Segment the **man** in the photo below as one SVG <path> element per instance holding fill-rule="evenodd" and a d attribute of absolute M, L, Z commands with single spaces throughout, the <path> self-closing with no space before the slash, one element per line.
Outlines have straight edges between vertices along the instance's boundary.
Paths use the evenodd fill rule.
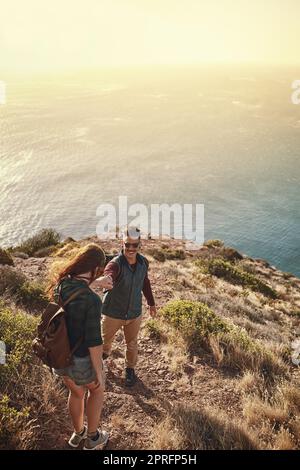
<path fill-rule="evenodd" d="M 138 343 L 137 341 L 142 319 L 142 292 L 146 298 L 150 314 L 154 318 L 156 314 L 156 309 L 151 287 L 150 281 L 148 277 L 148 262 L 146 258 L 139 253 L 141 242 L 140 230 L 134 227 L 127 227 L 123 234 L 122 250 L 119 255 L 109 262 L 106 267 L 104 272 L 104 276 L 109 276 L 113 283 L 112 289 L 106 292 L 103 298 L 103 305 L 102 312 L 103 316 L 102 325 L 103 349 L 103 358 L 106 359 L 110 353 L 114 337 L 118 330 L 123 329 L 126 343 L 125 382 L 126 386 L 133 386 L 136 382 L 137 378 L 134 369 L 137 363 L 138 351 Z"/>

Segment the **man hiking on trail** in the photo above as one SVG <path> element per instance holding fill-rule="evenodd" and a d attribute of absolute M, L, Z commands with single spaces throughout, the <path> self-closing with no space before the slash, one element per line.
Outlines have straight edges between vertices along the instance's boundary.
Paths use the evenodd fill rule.
<path fill-rule="evenodd" d="M 151 287 L 150 281 L 148 277 L 148 262 L 146 258 L 139 253 L 141 242 L 141 237 L 140 230 L 135 227 L 127 227 L 123 233 L 122 249 L 118 256 L 112 259 L 107 265 L 104 272 L 104 276 L 110 276 L 113 283 L 112 289 L 106 292 L 103 298 L 102 318 L 103 358 L 105 359 L 109 356 L 114 338 L 117 331 L 123 328 L 126 345 L 125 376 L 125 385 L 132 386 L 136 383 L 137 379 L 134 368 L 136 366 L 138 354 L 138 334 L 140 329 L 142 317 L 142 293 L 144 294 L 152 317 L 156 316 L 156 309 Z"/>

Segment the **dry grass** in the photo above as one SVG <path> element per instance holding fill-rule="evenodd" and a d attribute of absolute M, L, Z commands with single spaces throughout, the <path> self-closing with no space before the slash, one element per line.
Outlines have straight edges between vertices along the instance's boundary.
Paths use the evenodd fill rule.
<path fill-rule="evenodd" d="M 264 385 L 264 380 L 262 376 L 252 371 L 246 370 L 243 375 L 237 384 L 237 386 L 238 390 L 242 392 L 247 394 L 251 394 L 255 393 L 259 395 L 260 394 L 262 393 Z"/>
<path fill-rule="evenodd" d="M 219 339 L 213 336 L 210 336 L 209 339 L 209 345 L 211 349 L 211 351 L 215 360 L 219 367 L 224 361 L 224 350 L 220 344 Z"/>
<path fill-rule="evenodd" d="M 201 279 L 201 284 L 205 286 L 208 289 L 212 289 L 216 287 L 217 283 L 216 279 L 211 276 L 203 275 L 203 277 Z"/>
<path fill-rule="evenodd" d="M 264 401 L 257 397 L 250 396 L 246 399 L 244 403 L 243 414 L 249 425 L 259 426 L 266 420 L 270 422 L 272 426 L 278 427 L 288 421 L 289 415 L 287 409 L 283 408 L 281 404 L 275 403 L 272 405 L 266 401 Z"/>
<path fill-rule="evenodd" d="M 8 442 L 6 443 L 5 448 L 25 450 L 31 449 L 57 449 L 62 448 L 66 445 L 61 435 L 71 432 L 66 404 L 66 391 L 61 384 L 45 368 L 35 365 L 34 368 L 24 369 L 20 374 L 18 378 L 18 382 L 13 389 L 7 389 L 10 399 L 10 406 L 24 409 L 28 409 L 28 418 L 22 426 L 20 425 Z"/>
<path fill-rule="evenodd" d="M 279 389 L 277 393 L 277 395 L 281 396 L 281 399 L 284 405 L 290 412 L 295 414 L 295 415 L 299 414 L 300 410 L 300 392 L 299 388 L 293 385 L 289 384 L 284 384 L 283 386 L 279 387 Z"/>
<path fill-rule="evenodd" d="M 289 427 L 291 431 L 291 432 L 295 438 L 295 439 L 299 444 L 300 442 L 300 418 L 298 415 L 295 419 L 291 420 L 290 425 L 289 423 Z"/>
<path fill-rule="evenodd" d="M 180 449 L 182 445 L 182 437 L 179 431 L 175 426 L 173 421 L 169 416 L 166 418 L 154 428 L 153 433 L 153 437 L 150 449 L 161 450 L 167 450 Z"/>
<path fill-rule="evenodd" d="M 259 443 L 251 431 L 243 424 L 230 418 L 222 411 L 218 409 L 208 408 L 198 409 L 183 405 L 179 405 L 173 408 L 169 408 L 167 417 L 153 429 L 153 436 L 152 447 L 158 449 L 172 449 L 183 450 L 187 449 L 208 450 L 229 450 L 238 449 L 251 450 L 259 448 Z"/>
<path fill-rule="evenodd" d="M 58 249 L 55 253 L 55 257 L 63 258 L 65 257 L 69 258 L 73 257 L 77 253 L 80 246 L 81 245 L 77 242 L 70 242 Z"/>
<path fill-rule="evenodd" d="M 174 337 L 169 337 L 169 341 L 161 346 L 161 350 L 163 357 L 165 357 L 168 362 L 169 369 L 175 373 L 183 373 L 184 367 L 189 361 L 188 352 L 187 354 L 186 344 L 182 338 L 173 336 Z"/>
<path fill-rule="evenodd" d="M 295 444 L 294 439 L 290 432 L 287 429 L 281 428 L 279 432 L 276 436 L 273 448 L 275 450 L 294 450 L 298 448 Z"/>
<path fill-rule="evenodd" d="M 232 331 L 210 336 L 209 341 L 212 353 L 216 361 L 219 366 L 224 365 L 244 371 L 249 370 L 260 372 L 265 376 L 272 378 L 278 375 L 284 375 L 287 369 L 283 361 L 270 350 L 266 349 L 263 345 L 257 341 L 252 340 L 250 336 L 242 330 L 233 329 Z"/>
<path fill-rule="evenodd" d="M 300 407 L 298 386 L 281 381 L 272 388 L 268 389 L 264 389 L 260 392 L 264 394 L 264 398 L 254 395 L 253 392 L 244 399 L 243 414 L 249 426 L 255 427 L 256 432 L 263 438 L 265 448 L 283 450 L 298 449 L 300 445 L 300 428 L 299 413 Z"/>
<path fill-rule="evenodd" d="M 184 367 L 189 361 L 189 356 L 186 342 L 182 336 L 175 333 L 174 330 L 159 318 L 155 319 L 149 319 L 145 324 L 146 330 L 150 338 L 161 343 L 161 354 L 166 360 L 171 371 L 177 374 L 182 374 L 184 371 Z"/>
<path fill-rule="evenodd" d="M 175 390 L 180 393 L 183 394 L 188 390 L 190 385 L 190 381 L 187 375 L 186 374 L 182 374 L 182 375 L 178 377 L 175 379 L 170 387 L 171 389 Z"/>
<path fill-rule="evenodd" d="M 32 436 L 29 448 L 37 449 L 48 448 L 61 448 L 65 444 L 61 437 L 63 433 L 71 433 L 70 421 L 68 416 L 66 403 L 67 393 L 60 379 L 55 378 L 46 368 L 37 366 L 32 371 L 29 377 L 22 377 L 23 393 L 22 400 L 26 405 L 30 407 L 30 415 L 32 422 Z"/>

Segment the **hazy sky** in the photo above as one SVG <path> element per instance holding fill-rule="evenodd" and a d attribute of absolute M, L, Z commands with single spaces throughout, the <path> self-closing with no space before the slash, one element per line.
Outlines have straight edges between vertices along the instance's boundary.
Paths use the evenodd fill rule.
<path fill-rule="evenodd" d="M 23 70 L 57 68 L 90 67 L 108 65 L 189 63 L 224 61 L 229 62 L 249 61 L 269 63 L 300 63 L 300 0 L 25 0 L 0 0 L 0 67 L 4 69 L 14 69 L 19 68 Z"/>

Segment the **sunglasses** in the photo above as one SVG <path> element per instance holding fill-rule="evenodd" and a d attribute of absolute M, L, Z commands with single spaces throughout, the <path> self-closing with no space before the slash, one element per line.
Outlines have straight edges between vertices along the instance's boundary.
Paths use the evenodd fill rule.
<path fill-rule="evenodd" d="M 126 248 L 130 248 L 130 247 L 134 248 L 138 248 L 140 243 L 139 242 L 135 243 L 131 243 L 125 242 L 124 244 Z"/>

